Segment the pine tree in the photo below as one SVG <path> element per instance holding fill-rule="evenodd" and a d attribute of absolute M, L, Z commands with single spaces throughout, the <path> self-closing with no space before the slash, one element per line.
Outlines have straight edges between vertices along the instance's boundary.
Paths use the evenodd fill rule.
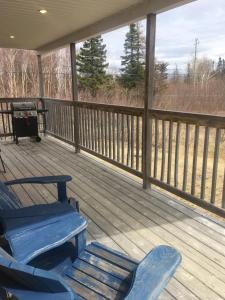
<path fill-rule="evenodd" d="M 221 77 L 220 78 L 225 76 L 225 60 L 220 57 L 219 58 L 217 65 L 216 74 L 217 72 L 217 77 Z"/>
<path fill-rule="evenodd" d="M 168 75 L 167 71 L 168 63 L 164 62 L 157 62 L 159 63 L 155 64 L 155 87 L 154 92 L 155 94 L 159 94 L 163 92 L 167 87 L 167 81 Z"/>
<path fill-rule="evenodd" d="M 124 56 L 121 57 L 122 60 L 121 65 L 122 65 L 121 72 L 120 81 L 123 87 L 130 89 L 137 87 L 143 81 L 144 77 L 144 66 L 143 39 L 138 24 L 130 24 L 129 31 L 126 35 L 124 46 Z"/>
<path fill-rule="evenodd" d="M 106 73 L 106 68 L 108 67 L 108 63 L 106 63 L 106 46 L 103 42 L 102 36 L 98 36 L 88 40 L 84 42 L 83 46 L 81 47 L 79 55 L 77 57 L 78 75 L 79 83 L 81 87 L 86 88 L 90 91 L 92 96 L 95 97 L 98 89 L 105 83 L 106 83 L 108 79 L 108 75 Z"/>

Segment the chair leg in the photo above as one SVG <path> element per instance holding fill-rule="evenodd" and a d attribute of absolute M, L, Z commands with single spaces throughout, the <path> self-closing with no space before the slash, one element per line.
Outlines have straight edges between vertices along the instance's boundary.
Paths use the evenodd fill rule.
<path fill-rule="evenodd" d="M 84 230 L 78 234 L 75 238 L 75 257 L 77 258 L 80 254 L 86 247 L 86 229 Z"/>
<path fill-rule="evenodd" d="M 2 158 L 2 156 L 0 152 L 0 159 L 2 166 L 4 174 L 5 172 L 6 174 L 5 164 Z M 0 151 L 1 151 L 1 150 L 0 149 Z"/>

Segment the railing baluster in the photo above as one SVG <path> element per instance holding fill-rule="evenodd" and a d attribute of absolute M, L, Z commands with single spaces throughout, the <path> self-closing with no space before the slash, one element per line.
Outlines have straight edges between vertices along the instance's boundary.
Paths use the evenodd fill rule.
<path fill-rule="evenodd" d="M 124 128 L 125 130 L 124 125 L 124 114 L 122 114 L 122 125 L 121 123 L 122 129 L 122 138 L 121 136 L 122 142 L 121 140 L 122 144 L 122 164 L 126 163 L 125 162 L 124 157 L 124 149 L 125 145 L 124 136 L 124 130 L 125 132 Z"/>
<path fill-rule="evenodd" d="M 85 148 L 86 147 L 85 132 L 84 116 L 84 109 L 85 108 L 81 107 L 82 115 L 82 144 Z"/>
<path fill-rule="evenodd" d="M 91 132 L 90 130 L 91 134 L 91 149 L 94 150 L 94 133 L 93 118 L 93 109 L 90 109 L 90 122 Z"/>
<path fill-rule="evenodd" d="M 175 187 L 178 187 L 179 169 L 179 156 L 180 140 L 180 122 L 178 122 L 177 125 L 176 138 L 176 142 L 175 157 L 175 161 L 174 178 L 174 183 Z"/>
<path fill-rule="evenodd" d="M 57 119 L 59 120 L 58 108 L 56 104 L 55 106 L 56 118 Z M 58 122 L 56 122 L 55 125 L 55 131 L 57 135 L 59 135 L 58 128 Z"/>
<path fill-rule="evenodd" d="M 154 153 L 154 175 L 155 179 L 157 177 L 158 165 L 158 142 L 159 134 L 158 123 L 158 119 L 155 119 L 155 138 Z"/>
<path fill-rule="evenodd" d="M 120 162 L 120 116 L 118 112 L 117 115 L 117 161 Z"/>
<path fill-rule="evenodd" d="M 107 127 L 108 129 L 107 122 L 107 113 L 108 112 L 104 111 L 104 124 L 105 138 L 105 156 L 108 156 L 108 142 Z"/>
<path fill-rule="evenodd" d="M 214 204 L 215 204 L 216 191 L 217 183 L 217 179 L 218 165 L 219 153 L 221 138 L 221 129 L 217 128 L 216 131 L 215 143 L 214 154 L 213 171 L 212 180 L 211 197 L 211 203 Z"/>
<path fill-rule="evenodd" d="M 224 210 L 225 208 L 225 171 L 224 169 L 223 182 L 223 186 L 222 197 L 221 206 Z"/>
<path fill-rule="evenodd" d="M 89 148 L 89 144 L 88 133 L 88 128 L 87 121 L 88 123 L 87 116 L 87 108 L 84 108 L 85 116 L 84 115 L 85 125 L 85 133 L 86 147 Z"/>
<path fill-rule="evenodd" d="M 172 148 L 173 132 L 173 123 L 174 122 L 170 121 L 169 128 L 169 134 L 168 151 L 168 162 L 167 179 L 167 184 L 170 184 L 171 180 L 171 171 L 172 167 L 171 169 L 172 161 Z"/>
<path fill-rule="evenodd" d="M 100 117 L 99 113 L 99 109 L 97 109 L 96 112 L 96 123 L 97 129 L 96 127 L 97 133 L 97 146 L 98 144 L 97 148 L 97 152 L 100 153 L 100 128 L 99 121 L 100 123 L 99 117 L 100 119 L 99 115 Z"/>
<path fill-rule="evenodd" d="M 190 129 L 189 124 L 186 124 L 186 130 L 185 139 L 185 143 L 184 160 L 184 165 L 183 180 L 183 184 L 182 189 L 185 193 L 187 189 L 187 177 L 188 173 L 189 159 L 189 147 L 190 133 Z"/>
<path fill-rule="evenodd" d="M 67 112 L 67 106 L 64 106 L 63 109 L 63 115 L 64 129 L 64 134 L 63 138 L 67 137 L 66 138 L 66 141 L 68 139 L 67 130 L 67 124 L 66 120 Z"/>
<path fill-rule="evenodd" d="M 205 127 L 204 144 L 203 156 L 202 169 L 201 187 L 201 193 L 200 197 L 203 201 L 205 199 L 205 195 L 206 177 L 207 167 L 208 157 L 209 139 L 209 127 Z"/>
<path fill-rule="evenodd" d="M 139 146 L 140 141 L 139 140 L 139 132 L 140 128 L 139 123 L 139 116 L 136 116 L 136 170 L 139 170 L 139 154 L 140 156 L 139 149 L 140 149 Z"/>
<path fill-rule="evenodd" d="M 127 165 L 130 166 L 130 115 L 127 115 Z"/>
<path fill-rule="evenodd" d="M 11 124 L 11 118 L 9 114 L 7 114 L 7 118 L 8 128 L 8 132 L 11 133 L 12 133 Z M 9 110 L 10 110 L 10 105 L 7 101 L 6 105 L 6 109 Z"/>
<path fill-rule="evenodd" d="M 135 116 L 131 115 L 131 168 L 134 168 L 134 117 Z"/>
<path fill-rule="evenodd" d="M 2 118 L 3 132 L 4 134 L 8 133 L 6 132 L 5 119 L 4 114 L 1 114 Z M 1 110 L 3 110 L 3 107 L 1 102 Z M 6 138 L 6 137 L 5 136 L 5 138 Z"/>
<path fill-rule="evenodd" d="M 113 129 L 112 127 L 113 141 L 113 160 L 115 160 L 116 151 L 115 142 L 115 114 L 113 111 L 112 116 L 112 125 Z"/>
<path fill-rule="evenodd" d="M 93 111 L 93 121 L 94 135 L 94 151 L 97 152 L 97 129 L 96 114 L 97 113 L 95 108 Z"/>
<path fill-rule="evenodd" d="M 165 168 L 166 150 L 166 125 L 164 119 L 162 122 L 162 155 L 161 172 L 161 181 L 164 181 Z"/>
<path fill-rule="evenodd" d="M 191 194 L 194 195 L 195 195 L 196 183 L 197 164 L 198 157 L 198 153 L 199 137 L 199 125 L 196 125 L 195 127 L 195 131 L 194 146 L 193 157 L 192 174 L 191 190 Z"/>
<path fill-rule="evenodd" d="M 109 141 L 109 158 L 112 158 L 112 123 L 111 125 L 112 120 L 111 117 L 112 113 L 110 111 L 108 114 L 108 125 Z"/>
<path fill-rule="evenodd" d="M 103 112 L 101 109 L 100 113 L 100 117 L 101 131 L 101 154 L 104 155 L 104 135 L 103 126 L 104 128 L 103 121 Z"/>
<path fill-rule="evenodd" d="M 92 149 L 92 145 L 91 130 L 91 121 L 90 117 L 91 109 L 88 109 L 87 113 L 88 111 L 88 133 L 89 145 L 89 149 Z"/>
<path fill-rule="evenodd" d="M 74 121 L 73 120 L 74 110 L 72 106 L 70 106 L 70 114 L 71 118 L 70 116 L 71 120 L 71 125 L 70 123 L 71 129 L 70 140 L 74 143 L 75 142 L 74 139 L 74 135 L 75 137 L 74 132 Z M 82 115 L 83 113 L 83 108 L 82 110 Z"/>

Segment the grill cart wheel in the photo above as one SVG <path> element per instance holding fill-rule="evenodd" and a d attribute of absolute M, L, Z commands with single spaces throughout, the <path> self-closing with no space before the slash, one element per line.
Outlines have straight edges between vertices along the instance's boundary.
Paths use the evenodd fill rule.
<path fill-rule="evenodd" d="M 36 142 L 41 142 L 41 137 L 40 136 L 36 136 L 36 140 L 35 138 Z"/>

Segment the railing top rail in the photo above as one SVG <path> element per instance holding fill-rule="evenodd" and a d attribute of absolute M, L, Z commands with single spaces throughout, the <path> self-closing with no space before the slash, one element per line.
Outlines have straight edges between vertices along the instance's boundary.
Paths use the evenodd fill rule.
<path fill-rule="evenodd" d="M 80 107 L 84 107 L 88 108 L 93 109 L 103 110 L 111 112 L 117 112 L 123 114 L 123 113 L 126 114 L 126 113 L 136 115 L 142 115 L 143 113 L 143 108 L 139 107 L 133 107 L 116 105 L 99 103 L 79 101 L 74 102 Z"/>
<path fill-rule="evenodd" d="M 45 100 L 57 103 L 61 103 L 67 105 L 71 105 L 75 104 L 79 106 L 79 107 L 83 107 L 91 109 L 95 109 L 107 111 L 111 112 L 115 112 L 123 114 L 127 114 L 138 115 L 136 116 L 142 115 L 143 111 L 143 108 L 139 107 L 122 106 L 118 105 L 107 104 L 91 102 L 81 101 L 64 100 L 60 99 L 43 98 L 43 100 Z"/>
<path fill-rule="evenodd" d="M 54 98 L 44 98 L 46 97 L 42 98 L 42 100 L 50 102 L 59 103 L 63 105 L 70 105 L 72 106 L 74 102 L 75 101 L 70 100 L 66 100 Z"/>
<path fill-rule="evenodd" d="M 4 103 L 9 102 L 9 103 L 14 102 L 27 101 L 25 100 L 36 101 L 41 100 L 41 98 L 39 97 L 0 97 L 0 103 Z"/>
<path fill-rule="evenodd" d="M 225 129 L 225 117 L 217 115 L 205 114 L 199 113 L 195 113 L 176 111 L 172 111 L 156 109 L 150 109 L 149 112 L 152 117 L 163 120 L 167 121 L 171 121 L 192 124 L 197 124 L 200 126 L 204 126 Z M 143 108 L 139 107 L 135 107 L 118 105 L 106 104 L 93 102 L 81 101 L 77 101 L 75 102 L 71 100 L 67 100 L 52 98 L 41 98 L 44 100 L 62 104 L 63 105 L 72 105 L 76 104 L 80 107 L 85 107 L 85 108 L 102 110 L 110 112 L 115 112 L 123 114 L 129 114 L 139 116 L 143 114 Z M 17 102 L 27 100 L 36 101 L 42 99 L 39 97 L 21 97 L 17 98 L 13 97 L 0 97 L 0 103 L 10 102 Z"/>
<path fill-rule="evenodd" d="M 166 121 L 171 121 L 185 123 L 192 124 L 196 124 L 200 126 L 203 126 L 217 128 L 225 129 L 225 117 L 216 115 L 205 114 L 175 111 L 171 111 L 155 109 L 151 109 L 149 112 L 152 117 Z"/>

